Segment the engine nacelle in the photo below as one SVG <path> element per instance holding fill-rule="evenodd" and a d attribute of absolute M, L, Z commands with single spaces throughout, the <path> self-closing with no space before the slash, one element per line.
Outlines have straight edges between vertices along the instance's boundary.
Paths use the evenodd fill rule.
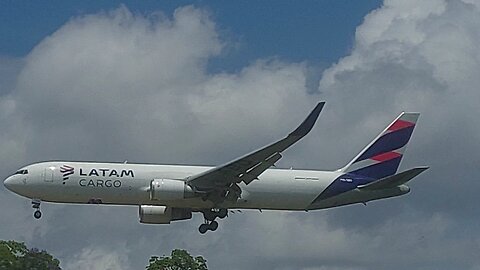
<path fill-rule="evenodd" d="M 140 223 L 155 224 L 170 224 L 171 221 L 191 219 L 192 217 L 192 213 L 191 209 L 179 208 L 173 208 L 165 206 L 145 205 L 139 205 L 139 217 Z"/>
<path fill-rule="evenodd" d="M 192 197 L 194 193 L 190 186 L 187 185 L 185 181 L 180 180 L 164 179 L 155 179 L 151 181 L 150 188 L 150 200 L 175 200 L 187 198 Z"/>

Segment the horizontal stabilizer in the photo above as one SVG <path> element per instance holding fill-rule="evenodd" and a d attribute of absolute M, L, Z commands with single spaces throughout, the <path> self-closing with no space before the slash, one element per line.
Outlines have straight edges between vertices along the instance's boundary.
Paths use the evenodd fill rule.
<path fill-rule="evenodd" d="M 430 167 L 417 167 L 412 169 L 396 174 L 392 176 L 386 177 L 370 183 L 359 187 L 358 188 L 362 190 L 373 190 L 386 189 L 396 187 L 406 183 L 415 177 L 429 168 Z"/>

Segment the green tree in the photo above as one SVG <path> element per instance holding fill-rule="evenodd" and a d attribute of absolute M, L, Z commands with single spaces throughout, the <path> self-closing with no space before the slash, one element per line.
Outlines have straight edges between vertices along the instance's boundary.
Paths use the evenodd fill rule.
<path fill-rule="evenodd" d="M 45 251 L 32 248 L 33 249 L 28 249 L 25 244 L 13 241 L 8 241 L 0 240 L 0 270 L 47 270 L 62 270 L 59 266 L 60 262 L 51 255 Z"/>
<path fill-rule="evenodd" d="M 202 256 L 198 256 L 194 258 L 187 252 L 188 251 L 176 249 L 171 252 L 171 256 L 161 256 L 163 257 L 152 256 L 149 261 L 149 265 L 145 268 L 148 270 L 208 270 L 206 263 L 206 261 Z"/>

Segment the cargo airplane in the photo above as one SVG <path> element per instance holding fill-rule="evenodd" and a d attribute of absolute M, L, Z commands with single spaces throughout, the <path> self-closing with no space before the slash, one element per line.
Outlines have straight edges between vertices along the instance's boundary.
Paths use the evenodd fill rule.
<path fill-rule="evenodd" d="M 41 218 L 40 202 L 91 204 L 138 205 L 140 222 L 152 224 L 168 224 L 173 221 L 192 219 L 192 213 L 203 213 L 204 221 L 199 228 L 200 234 L 218 229 L 217 218 L 224 219 L 230 211 L 244 209 L 303 211 L 329 208 L 398 196 L 408 193 L 410 188 L 404 184 L 424 171 L 429 167 L 418 167 L 397 173 L 399 165 L 418 118 L 418 113 L 402 113 L 368 145 L 344 167 L 333 171 L 300 170 L 271 168 L 282 156 L 282 152 L 305 136 L 313 127 L 325 103 L 321 101 L 295 130 L 282 139 L 267 146 L 222 165 L 214 167 L 174 165 L 157 165 L 118 163 L 103 163 L 58 161 L 37 163 L 23 167 L 3 181 L 6 188 L 20 195 L 31 199 L 35 218 Z"/>

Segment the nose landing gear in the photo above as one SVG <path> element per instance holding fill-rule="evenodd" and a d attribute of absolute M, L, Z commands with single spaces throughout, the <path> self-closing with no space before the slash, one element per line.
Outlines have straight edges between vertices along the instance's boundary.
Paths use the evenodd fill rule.
<path fill-rule="evenodd" d="M 218 222 L 214 220 L 217 218 L 224 219 L 228 214 L 228 210 L 226 209 L 208 209 L 210 210 L 203 211 L 205 222 L 199 226 L 199 231 L 201 234 L 205 234 L 208 230 L 213 231 L 215 231 L 218 227 Z"/>
<path fill-rule="evenodd" d="M 40 210 L 40 206 L 41 202 L 40 200 L 35 199 L 33 200 L 32 201 L 32 208 L 37 210 L 33 213 L 34 218 L 39 219 L 41 218 L 42 214 Z"/>

